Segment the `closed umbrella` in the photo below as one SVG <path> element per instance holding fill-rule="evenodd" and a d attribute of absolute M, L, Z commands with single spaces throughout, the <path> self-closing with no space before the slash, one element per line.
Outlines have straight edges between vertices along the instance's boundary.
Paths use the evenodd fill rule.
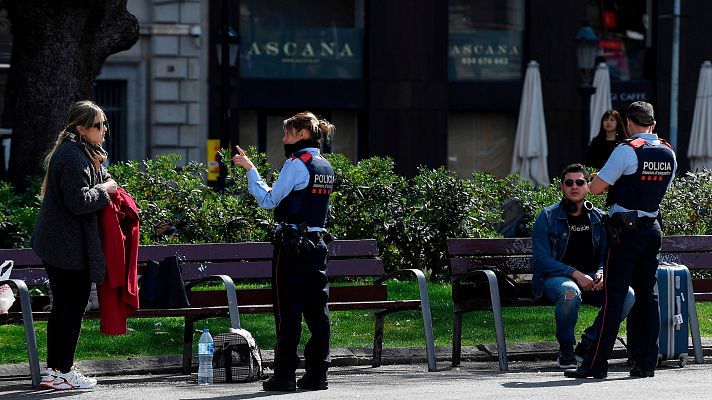
<path fill-rule="evenodd" d="M 712 63 L 706 60 L 702 65 L 699 77 L 689 146 L 687 155 L 690 163 L 690 167 L 691 171 L 701 170 L 705 168 L 712 169 Z"/>
<path fill-rule="evenodd" d="M 599 63 L 594 76 L 593 84 L 595 91 L 591 98 L 590 111 L 590 121 L 591 125 L 590 132 L 590 139 L 592 139 L 599 134 L 601 118 L 604 112 L 612 108 L 609 70 L 607 63 Z"/>
<path fill-rule="evenodd" d="M 536 61 L 530 61 L 525 76 L 516 131 L 511 171 L 513 173 L 519 173 L 523 179 L 528 180 L 534 184 L 547 186 L 550 182 L 547 165 L 548 149 L 543 103 L 539 65 Z"/>

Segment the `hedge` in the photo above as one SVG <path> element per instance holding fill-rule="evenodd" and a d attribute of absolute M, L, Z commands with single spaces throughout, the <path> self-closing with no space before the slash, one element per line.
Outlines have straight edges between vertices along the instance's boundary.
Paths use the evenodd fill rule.
<path fill-rule="evenodd" d="M 387 269 L 419 268 L 429 273 L 432 279 L 443 280 L 447 278 L 447 265 L 443 244 L 447 237 L 497 237 L 496 228 L 502 220 L 501 203 L 512 197 L 520 198 L 524 206 L 523 229 L 528 233 L 541 209 L 559 200 L 561 196 L 557 182 L 547 187 L 536 187 L 514 175 L 498 178 L 487 172 L 474 172 L 470 179 L 462 179 L 444 168 L 420 168 L 414 178 L 408 179 L 394 173 L 394 162 L 389 158 L 373 157 L 354 164 L 342 154 L 327 155 L 336 172 L 336 184 L 332 195 L 328 229 L 339 239 L 374 238 L 378 241 Z M 108 168 L 116 181 L 133 195 L 141 212 L 141 244 L 268 241 L 273 228 L 271 211 L 259 208 L 247 189 L 245 174 L 240 168 L 230 167 L 225 191 L 219 193 L 206 184 L 206 165 L 192 162 L 181 168 L 175 168 L 180 158 L 176 155 L 166 155 L 139 162 L 116 163 Z M 675 179 L 661 206 L 664 220 L 663 230 L 666 235 L 682 234 L 695 235 L 712 234 L 712 171 L 683 174 Z M 10 184 L 0 181 L 0 247 L 27 247 L 39 206 L 38 180 L 28 192 L 16 194 Z M 251 148 L 248 153 L 263 177 L 270 183 L 276 179 L 278 173 L 268 164 L 266 155 Z M 604 208 L 604 196 L 588 196 L 597 207 Z M 230 159 L 227 153 L 223 159 Z"/>

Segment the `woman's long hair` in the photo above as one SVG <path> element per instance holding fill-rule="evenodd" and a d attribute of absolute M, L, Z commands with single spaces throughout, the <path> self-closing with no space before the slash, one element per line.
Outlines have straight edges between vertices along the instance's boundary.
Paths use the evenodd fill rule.
<path fill-rule="evenodd" d="M 88 157 L 97 169 L 107 160 L 107 153 L 101 145 L 93 144 L 89 142 L 77 132 L 77 126 L 82 126 L 88 128 L 93 126 L 97 116 L 100 114 L 105 121 L 106 117 L 104 111 L 97 105 L 93 102 L 88 100 L 82 100 L 71 105 L 68 112 L 65 128 L 60 132 L 56 141 L 44 160 L 45 174 L 41 189 L 41 196 L 44 197 L 47 186 L 49 167 L 52 158 L 61 144 L 66 140 L 70 140 L 79 143 Z"/>
<path fill-rule="evenodd" d="M 622 118 L 619 112 L 614 109 L 609 109 L 603 113 L 600 122 L 600 127 L 598 135 L 594 138 L 597 140 L 601 140 L 605 141 L 607 137 L 606 132 L 603 126 L 603 122 L 610 116 L 614 117 L 616 121 L 616 133 L 615 142 L 620 143 L 624 141 L 627 137 L 625 126 L 623 122 Z"/>

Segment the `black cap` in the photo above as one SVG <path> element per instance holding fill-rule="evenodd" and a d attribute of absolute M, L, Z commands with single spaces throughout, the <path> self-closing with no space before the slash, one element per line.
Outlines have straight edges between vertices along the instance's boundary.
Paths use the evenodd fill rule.
<path fill-rule="evenodd" d="M 626 117 L 630 119 L 638 125 L 645 127 L 650 126 L 655 124 L 654 113 L 653 106 L 649 103 L 641 101 L 636 101 L 629 105 L 626 111 Z"/>

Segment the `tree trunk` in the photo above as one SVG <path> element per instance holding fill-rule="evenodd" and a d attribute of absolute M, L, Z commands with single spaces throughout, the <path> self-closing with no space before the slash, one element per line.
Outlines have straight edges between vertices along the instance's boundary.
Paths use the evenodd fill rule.
<path fill-rule="evenodd" d="M 129 49 L 135 44 L 139 36 L 138 20 L 128 12 L 125 0 L 4 0 L 3 4 L 8 11 L 13 39 L 13 48 L 6 95 L 6 105 L 3 115 L 3 126 L 13 128 L 8 173 L 9 180 L 19 189 L 27 187 L 27 177 L 44 175 L 43 159 L 64 127 L 69 106 L 76 101 L 90 98 L 92 84 L 104 61 L 109 55 Z"/>

